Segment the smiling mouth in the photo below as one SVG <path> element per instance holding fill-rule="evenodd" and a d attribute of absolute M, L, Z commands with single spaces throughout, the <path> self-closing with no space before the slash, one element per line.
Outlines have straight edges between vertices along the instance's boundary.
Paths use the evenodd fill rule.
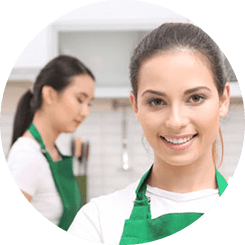
<path fill-rule="evenodd" d="M 173 145 L 179 145 L 184 144 L 188 142 L 198 135 L 198 134 L 198 133 L 191 136 L 180 138 L 170 138 L 161 136 L 159 137 L 168 143 L 172 144 Z"/>

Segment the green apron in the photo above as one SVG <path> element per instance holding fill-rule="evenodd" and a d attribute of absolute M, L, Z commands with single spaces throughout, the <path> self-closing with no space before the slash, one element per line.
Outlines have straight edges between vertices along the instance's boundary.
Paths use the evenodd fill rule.
<path fill-rule="evenodd" d="M 204 214 L 202 213 L 171 213 L 160 216 L 154 219 L 151 219 L 150 201 L 145 195 L 147 186 L 146 183 L 149 176 L 151 172 L 153 165 L 142 178 L 136 190 L 136 198 L 133 209 L 131 215 L 129 219 L 125 221 L 123 233 L 120 242 L 121 245 L 128 244 L 138 244 L 142 243 L 151 242 L 171 235 L 183 229 L 188 226 L 194 222 Z M 222 175 L 215 168 L 216 172 L 216 179 L 219 191 L 219 196 L 223 193 L 226 188 L 228 184 Z"/>
<path fill-rule="evenodd" d="M 62 158 L 60 161 L 54 162 L 46 149 L 41 137 L 39 133 L 34 124 L 30 124 L 29 130 L 32 135 L 40 144 L 42 152 L 49 164 L 54 181 L 58 192 L 62 201 L 63 207 L 63 212 L 60 220 L 59 221 L 58 227 L 62 228 L 63 230 L 67 231 L 80 207 L 81 209 L 82 204 L 80 192 L 74 174 L 73 175 L 72 160 L 73 158 L 70 156 L 65 156 L 60 154 Z"/>

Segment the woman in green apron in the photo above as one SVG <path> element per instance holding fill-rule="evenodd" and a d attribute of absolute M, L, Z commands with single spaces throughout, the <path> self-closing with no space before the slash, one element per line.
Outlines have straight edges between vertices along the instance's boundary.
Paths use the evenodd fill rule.
<path fill-rule="evenodd" d="M 88 115 L 89 111 L 89 107 L 94 97 L 94 77 L 90 70 L 81 62 L 77 59 L 73 57 L 62 55 L 52 60 L 42 69 L 35 82 L 32 89 L 28 90 L 22 97 L 19 103 L 15 116 L 12 143 L 8 158 L 8 162 L 10 170 L 17 184 L 25 196 L 39 212 L 52 222 L 67 231 L 77 212 L 82 205 L 82 201 L 79 189 L 72 168 L 72 157 L 63 155 L 58 149 L 55 143 L 58 136 L 62 133 L 73 133 Z"/>
<path fill-rule="evenodd" d="M 144 135 L 154 152 L 154 163 L 140 180 L 124 189 L 108 195 L 94 199 L 80 210 L 68 231 L 76 236 L 93 241 L 108 244 L 136 244 L 149 242 L 164 238 L 177 232 L 191 224 L 203 215 L 217 200 L 227 186 L 227 180 L 218 172 L 218 153 L 216 149 L 216 143 L 219 133 L 221 137 L 220 118 L 226 116 L 228 110 L 230 97 L 230 89 L 225 72 L 222 53 L 210 37 L 199 28 L 191 24 L 171 23 L 166 23 L 154 30 L 143 39 L 135 50 L 131 59 L 130 70 L 131 85 L 133 90 L 130 96 L 131 103 L 136 116 L 142 127 Z"/>

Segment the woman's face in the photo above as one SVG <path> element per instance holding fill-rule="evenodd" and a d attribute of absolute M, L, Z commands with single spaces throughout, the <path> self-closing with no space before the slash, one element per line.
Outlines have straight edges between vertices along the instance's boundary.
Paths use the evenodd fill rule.
<path fill-rule="evenodd" d="M 190 164 L 199 161 L 212 161 L 212 145 L 217 137 L 219 126 L 219 119 L 227 114 L 229 102 L 229 85 L 227 84 L 224 91 L 224 96 L 220 99 L 211 71 L 200 55 L 187 50 L 159 54 L 148 60 L 143 63 L 139 73 L 137 97 L 137 102 L 131 93 L 131 101 L 138 120 L 141 124 L 146 138 L 153 149 L 155 154 L 155 163 L 162 161 L 168 164 L 178 166 Z"/>
<path fill-rule="evenodd" d="M 85 74 L 80 74 L 82 75 L 77 75 L 73 77 L 71 84 L 65 88 L 65 90 L 60 93 L 56 93 L 55 99 L 53 105 L 54 123 L 59 132 L 74 132 L 77 128 L 89 114 L 89 108 L 94 98 L 94 81 L 89 75 Z"/>

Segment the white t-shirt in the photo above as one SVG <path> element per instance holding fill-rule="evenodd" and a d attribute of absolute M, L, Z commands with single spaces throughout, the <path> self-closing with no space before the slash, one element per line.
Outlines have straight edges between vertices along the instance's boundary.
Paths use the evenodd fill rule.
<path fill-rule="evenodd" d="M 58 192 L 57 191 L 52 175 L 49 164 L 44 156 L 41 151 L 40 145 L 33 139 L 26 137 L 20 137 L 14 144 L 11 149 L 7 160 L 9 167 L 11 173 L 16 183 L 20 189 L 28 194 L 32 197 L 31 203 L 36 210 L 37 210 L 45 217 L 54 224 L 58 225 L 60 219 L 62 215 L 63 210 L 63 206 Z"/>
<path fill-rule="evenodd" d="M 120 190 L 108 195 L 92 199 L 88 204 L 84 205 L 78 213 L 68 231 L 70 233 L 74 235 L 90 241 L 108 244 L 119 244 L 122 234 L 125 220 L 128 219 L 132 211 L 135 198 L 135 191 L 139 182 L 131 184 L 123 190 Z M 219 196 L 218 189 L 211 189 L 181 194 L 183 193 L 176 193 L 163 190 L 155 187 L 147 186 L 146 196 L 151 198 L 150 199 L 151 214 L 153 219 L 160 216 L 168 213 L 195 212 L 204 213 L 218 200 Z"/>

